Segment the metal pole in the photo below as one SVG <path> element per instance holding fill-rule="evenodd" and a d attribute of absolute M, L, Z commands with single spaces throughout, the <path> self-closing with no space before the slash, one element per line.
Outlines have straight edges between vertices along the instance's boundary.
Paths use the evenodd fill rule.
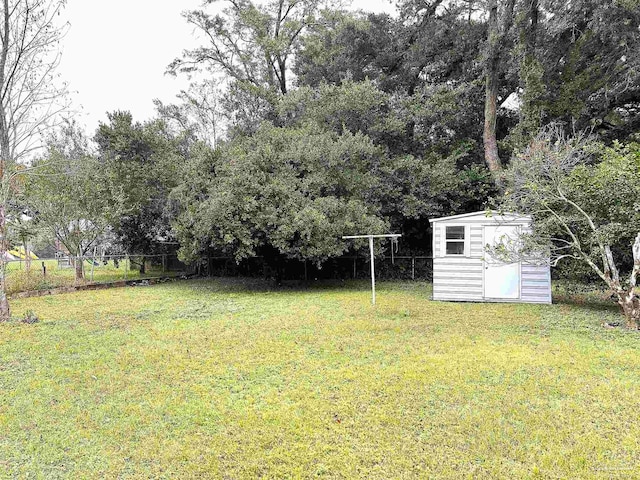
<path fill-rule="evenodd" d="M 353 262 L 353 279 L 355 279 L 357 275 L 357 267 L 356 263 L 357 261 L 357 257 L 354 257 Z"/>
<path fill-rule="evenodd" d="M 93 282 L 94 276 L 94 271 L 96 252 L 96 247 L 94 247 L 93 255 L 91 265 L 90 281 Z"/>
<path fill-rule="evenodd" d="M 124 272 L 124 277 L 125 281 L 127 280 L 128 260 L 128 255 L 126 255 L 124 261 L 125 261 Z"/>
<path fill-rule="evenodd" d="M 415 280 L 415 256 L 413 256 L 412 259 L 412 280 Z"/>
<path fill-rule="evenodd" d="M 402 236 L 401 234 L 388 234 L 384 235 L 365 235 L 343 236 L 342 237 L 343 240 L 348 239 L 361 239 L 368 238 L 369 242 L 371 266 L 372 297 L 372 303 L 375 307 L 376 300 L 375 289 L 375 268 L 374 264 L 375 260 L 374 255 L 374 247 L 373 242 L 374 238 L 392 238 L 396 239 Z M 354 257 L 354 277 L 355 273 L 356 260 Z"/>
<path fill-rule="evenodd" d="M 375 281 L 374 250 L 373 236 L 369 236 L 369 242 L 371 261 L 371 272 L 372 294 L 372 305 L 376 304 Z"/>

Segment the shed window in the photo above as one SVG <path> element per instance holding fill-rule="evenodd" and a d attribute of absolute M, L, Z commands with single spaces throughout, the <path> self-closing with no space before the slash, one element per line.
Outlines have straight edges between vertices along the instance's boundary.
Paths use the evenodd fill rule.
<path fill-rule="evenodd" d="M 446 255 L 465 255 L 465 226 L 446 226 Z"/>

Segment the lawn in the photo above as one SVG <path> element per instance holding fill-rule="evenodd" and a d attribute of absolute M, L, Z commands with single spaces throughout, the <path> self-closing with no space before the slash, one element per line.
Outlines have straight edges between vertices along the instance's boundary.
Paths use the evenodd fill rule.
<path fill-rule="evenodd" d="M 600 324 L 620 320 L 608 306 L 564 303 L 553 306 L 431 303 L 429 285 L 422 283 L 380 283 L 377 308 L 371 307 L 366 282 L 325 284 L 307 289 L 270 290 L 264 283 L 228 279 L 191 281 L 27 299 L 12 302 L 16 316 L 32 308 L 42 319 L 36 324 L 8 323 L 0 327 L 0 477 L 37 478 L 376 478 L 640 478 L 640 422 L 638 418 L 640 391 L 640 334 L 605 328 Z"/>

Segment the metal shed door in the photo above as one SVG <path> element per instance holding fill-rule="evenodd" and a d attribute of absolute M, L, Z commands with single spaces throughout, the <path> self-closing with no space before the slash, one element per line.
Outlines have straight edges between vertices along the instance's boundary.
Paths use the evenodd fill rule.
<path fill-rule="evenodd" d="M 520 263 L 503 263 L 489 255 L 489 253 L 485 252 L 484 289 L 484 297 L 490 299 L 520 299 Z M 498 243 L 509 241 L 510 238 L 515 238 L 518 233 L 518 226 L 510 225 L 501 225 L 497 226 L 484 226 L 484 244 L 494 245 Z"/>

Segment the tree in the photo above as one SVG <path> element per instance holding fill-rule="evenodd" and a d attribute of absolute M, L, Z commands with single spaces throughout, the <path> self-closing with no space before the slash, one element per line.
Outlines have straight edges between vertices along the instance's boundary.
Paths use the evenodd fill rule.
<path fill-rule="evenodd" d="M 640 301 L 637 292 L 640 269 L 640 158 L 640 144 L 624 145 L 617 143 L 610 147 L 594 144 L 582 135 L 567 138 L 560 127 L 552 126 L 542 130 L 525 151 L 515 158 L 507 172 L 508 188 L 503 205 L 504 210 L 532 214 L 534 221 L 533 233 L 522 236 L 517 249 L 524 253 L 546 251 L 553 265 L 566 258 L 572 258 L 589 266 L 606 285 L 617 300 L 625 316 L 629 328 L 638 329 L 640 325 Z M 632 257 L 632 261 L 625 265 L 624 256 Z"/>
<path fill-rule="evenodd" d="M 501 62 L 504 58 L 507 50 L 506 40 L 513 21 L 515 0 L 507 0 L 504 4 L 503 10 L 499 13 L 498 0 L 489 0 L 488 6 L 489 14 L 485 59 L 485 105 L 483 139 L 485 155 L 485 161 L 490 171 L 495 174 L 501 171 L 502 167 L 499 155 L 496 134 L 496 124 L 497 118 L 498 96 L 501 78 Z"/>
<path fill-rule="evenodd" d="M 339 237 L 357 231 L 381 233 L 389 226 L 368 199 L 374 194 L 379 181 L 374 173 L 381 158 L 380 151 L 365 135 L 346 133 L 339 135 L 311 126 L 297 128 L 280 128 L 264 123 L 255 136 L 239 139 L 224 149 L 213 153 L 204 151 L 196 159 L 196 175 L 189 173 L 184 183 L 173 195 L 182 205 L 176 226 L 183 258 L 191 261 L 210 248 L 232 255 L 238 260 L 261 254 L 311 261 L 320 264 L 328 258 L 341 255 L 348 247 Z"/>
<path fill-rule="evenodd" d="M 388 220 L 393 231 L 404 231 L 410 225 L 416 225 L 417 236 L 411 239 L 416 245 L 425 244 L 429 218 L 458 212 L 460 208 L 474 209 L 483 208 L 484 203 L 493 190 L 493 182 L 484 167 L 469 165 L 474 143 L 465 137 L 467 125 L 473 117 L 460 111 L 460 107 L 466 100 L 466 88 L 421 89 L 412 97 L 384 92 L 372 81 L 357 82 L 346 80 L 338 85 L 325 84 L 315 88 L 303 86 L 283 97 L 278 107 L 278 124 L 294 128 L 311 125 L 319 129 L 341 135 L 346 132 L 364 135 L 383 152 L 384 159 L 372 172 L 379 183 L 375 193 L 367 201 Z M 413 136 L 407 133 L 407 119 L 414 122 Z"/>
<path fill-rule="evenodd" d="M 109 206 L 105 213 L 117 242 L 125 252 L 142 256 L 139 265 L 140 272 L 145 273 L 145 254 L 150 254 L 157 248 L 159 239 L 170 237 L 170 212 L 166 209 L 169 192 L 177 185 L 177 167 L 183 160 L 180 154 L 179 142 L 166 128 L 166 124 L 159 120 L 142 124 L 134 122 L 129 112 L 115 112 L 108 114 L 109 124 L 101 123 L 94 138 L 97 145 L 100 166 L 105 176 L 106 196 L 109 200 Z"/>
<path fill-rule="evenodd" d="M 57 114 L 65 108 L 65 89 L 56 85 L 55 70 L 59 62 L 58 45 L 64 30 L 55 21 L 64 4 L 65 0 L 2 0 L 0 7 L 0 321 L 6 320 L 11 316 L 6 293 L 5 275 L 6 271 L 5 256 L 7 249 L 7 207 L 14 190 L 17 177 L 28 173 L 29 169 L 21 165 L 36 149 L 40 148 L 38 134 L 50 127 Z"/>
<path fill-rule="evenodd" d="M 164 104 L 159 99 L 154 100 L 158 114 L 172 130 L 175 135 L 187 134 L 195 140 L 205 142 L 210 148 L 215 148 L 221 139 L 223 131 L 223 111 L 220 103 L 221 91 L 215 86 L 213 81 L 208 80 L 198 83 L 192 83 L 187 90 L 182 90 L 177 96 L 179 103 L 175 104 Z"/>
<path fill-rule="evenodd" d="M 640 3 L 636 0 L 582 0 L 574 2 L 562 2 L 558 4 L 549 4 L 552 8 L 550 18 L 540 27 L 541 33 L 539 41 L 544 51 L 539 57 L 544 67 L 544 76 L 547 92 L 544 98 L 551 119 L 575 124 L 578 129 L 595 127 L 598 135 L 610 142 L 615 139 L 624 141 L 632 134 L 640 129 L 640 43 Z"/>
<path fill-rule="evenodd" d="M 73 258 L 77 282 L 83 279 L 82 257 L 92 248 L 108 228 L 107 219 L 105 213 L 109 206 L 106 178 L 96 157 L 90 154 L 87 140 L 74 123 L 66 123 L 60 134 L 49 139 L 46 156 L 34 161 L 33 167 L 37 173 L 26 178 L 24 196 L 29 210 L 33 217 L 35 226 L 45 231 L 62 243 Z"/>
<path fill-rule="evenodd" d="M 284 96 L 290 87 L 289 76 L 289 61 L 295 50 L 301 34 L 314 20 L 316 13 L 323 4 L 328 3 L 324 0 L 272 0 L 261 5 L 250 0 L 227 0 L 223 2 L 226 6 L 221 14 L 211 15 L 204 10 L 187 11 L 183 14 L 187 21 L 209 41 L 207 45 L 184 52 L 182 58 L 175 59 L 169 66 L 168 71 L 174 74 L 180 72 L 189 73 L 203 68 L 213 74 L 222 74 L 240 88 L 263 99 L 272 100 L 279 94 Z M 205 0 L 204 5 L 217 4 L 217 0 Z"/>

